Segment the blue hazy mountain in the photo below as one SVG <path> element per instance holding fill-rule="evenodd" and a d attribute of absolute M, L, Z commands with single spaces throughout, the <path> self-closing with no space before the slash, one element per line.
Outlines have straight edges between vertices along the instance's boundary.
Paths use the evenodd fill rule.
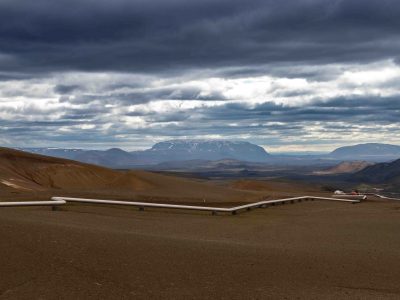
<path fill-rule="evenodd" d="M 90 150 L 84 151 L 75 156 L 75 160 L 82 162 L 110 167 L 119 168 L 123 168 L 127 167 L 132 166 L 138 163 L 138 161 L 135 154 L 128 152 L 118 148 L 112 148 L 107 150 L 101 151 L 103 150 Z"/>
<path fill-rule="evenodd" d="M 72 159 L 83 162 L 116 168 L 127 168 L 140 165 L 151 165 L 171 161 L 209 160 L 209 161 L 225 159 L 233 159 L 242 161 L 259 162 L 266 161 L 270 156 L 262 147 L 246 142 L 239 141 L 211 140 L 174 140 L 155 144 L 152 148 L 142 151 L 136 151 L 128 152 L 118 148 L 114 148 L 106 150 L 93 150 L 71 149 L 49 148 L 25 148 L 19 149 L 34 153 L 57 157 Z"/>
<path fill-rule="evenodd" d="M 86 150 L 78 149 L 58 148 L 52 147 L 46 148 L 42 147 L 40 148 L 16 148 L 17 150 L 21 150 L 27 152 L 29 152 L 35 154 L 44 155 L 54 157 L 69 159 L 74 159 L 80 154 L 84 153 L 85 151 Z"/>
<path fill-rule="evenodd" d="M 214 140 L 174 140 L 157 143 L 151 148 L 147 150 L 139 152 L 131 152 L 144 161 L 150 161 L 154 163 L 169 161 L 200 160 L 210 160 L 233 159 L 242 161 L 261 162 L 268 160 L 270 156 L 262 147 L 248 142 L 236 141 Z"/>
<path fill-rule="evenodd" d="M 364 144 L 361 144 L 350 146 L 341 147 L 331 152 L 328 156 L 335 159 L 350 160 L 357 160 L 378 161 L 380 162 L 394 160 L 400 158 L 400 146 L 388 144 L 374 143 L 368 143 Z"/>
<path fill-rule="evenodd" d="M 400 158 L 400 146 L 374 143 L 353 145 L 339 148 L 328 154 L 322 155 L 271 155 L 263 148 L 259 146 L 248 142 L 238 141 L 216 140 L 172 140 L 158 143 L 148 149 L 141 151 L 134 151 L 128 152 L 118 148 L 103 150 L 66 149 L 58 148 L 18 148 L 21 150 L 44 155 L 70 159 L 115 168 L 128 168 L 137 166 L 154 165 L 167 162 L 172 162 L 177 163 L 181 166 L 185 166 L 185 160 L 190 166 L 195 161 L 216 161 L 228 159 L 236 161 L 266 163 L 280 165 L 301 165 L 320 164 L 326 162 L 331 161 L 332 165 L 344 161 L 353 161 L 388 162 Z"/>

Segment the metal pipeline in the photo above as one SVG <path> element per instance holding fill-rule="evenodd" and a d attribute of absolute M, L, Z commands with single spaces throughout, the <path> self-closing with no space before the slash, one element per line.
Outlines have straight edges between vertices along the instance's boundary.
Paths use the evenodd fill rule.
<path fill-rule="evenodd" d="M 228 208 L 201 206 L 182 205 L 142 202 L 134 202 L 128 201 L 108 200 L 62 197 L 52 197 L 50 201 L 36 201 L 14 202 L 0 202 L 0 207 L 18 207 L 41 206 L 51 206 L 54 208 L 61 205 L 65 205 L 69 202 L 96 204 L 123 205 L 126 206 L 134 206 L 143 209 L 146 207 L 174 209 L 195 210 L 200 211 L 210 211 L 214 214 L 217 212 L 226 212 L 234 214 L 241 210 L 250 210 L 253 208 L 265 207 L 270 205 L 290 203 L 312 200 L 322 200 L 343 202 L 352 203 L 359 203 L 361 199 L 348 199 L 332 198 L 313 196 L 300 196 L 302 197 L 297 197 L 273 200 L 266 200 Z"/>

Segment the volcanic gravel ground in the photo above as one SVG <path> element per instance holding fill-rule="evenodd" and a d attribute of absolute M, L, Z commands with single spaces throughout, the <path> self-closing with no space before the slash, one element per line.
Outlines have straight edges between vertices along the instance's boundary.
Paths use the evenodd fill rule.
<path fill-rule="evenodd" d="M 59 211 L 53 212 L 48 208 L 0 208 L 0 299 L 229 299 L 263 299 L 267 298 L 290 299 L 400 299 L 400 203 L 371 201 L 355 205 L 344 203 L 314 201 L 255 210 L 235 216 L 225 215 L 213 216 L 203 213 L 151 209 L 141 212 L 133 209 L 78 205 L 68 206 Z"/>

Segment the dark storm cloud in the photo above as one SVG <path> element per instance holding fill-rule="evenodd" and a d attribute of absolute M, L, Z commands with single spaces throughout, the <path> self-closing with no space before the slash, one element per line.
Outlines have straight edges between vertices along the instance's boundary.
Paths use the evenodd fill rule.
<path fill-rule="evenodd" d="M 78 89 L 79 89 L 80 86 L 76 85 L 65 85 L 61 84 L 56 86 L 55 85 L 54 91 L 59 94 L 70 94 L 74 91 Z"/>
<path fill-rule="evenodd" d="M 319 102 L 306 107 L 291 107 L 268 102 L 253 106 L 245 104 L 230 104 L 214 107 L 203 107 L 182 112 L 170 113 L 159 115 L 154 112 L 143 112 L 128 113 L 125 115 L 142 117 L 150 124 L 169 122 L 175 122 L 160 127 L 156 126 L 141 129 L 141 133 L 163 136 L 196 136 L 206 134 L 212 134 L 230 136 L 245 134 L 251 134 L 253 139 L 257 139 L 257 135 L 274 137 L 274 135 L 285 136 L 299 136 L 315 132 L 308 126 L 318 124 L 328 132 L 339 134 L 357 130 L 362 126 L 364 131 L 378 132 L 377 125 L 382 126 L 390 124 L 400 124 L 400 102 L 398 98 L 382 98 L 381 101 L 365 98 L 350 99 L 340 98 L 327 102 Z M 394 132 L 399 131 L 397 126 L 384 130 Z"/>
<path fill-rule="evenodd" d="M 318 64 L 337 62 L 367 62 L 390 58 L 397 59 L 400 52 L 399 26 L 400 4 L 397 0 L 349 0 L 345 1 L 331 0 L 299 0 L 277 1 L 267 0 L 233 1 L 224 0 L 220 1 L 202 0 L 189 1 L 179 0 L 135 0 L 106 1 L 102 0 L 35 0 L 3 0 L 0 4 L 0 53 L 8 58 L 0 61 L 0 69 L 21 72 L 44 72 L 69 70 L 143 72 L 177 72 L 200 68 L 235 66 L 247 68 L 271 63 Z"/>
<path fill-rule="evenodd" d="M 27 74 L 15 73 L 17 74 L 10 72 L 6 72 L 4 73 L 0 73 L 0 82 L 3 81 L 21 80 L 28 79 L 34 76 L 31 74 Z M 1 66 L 1 62 L 0 64 Z"/>
<path fill-rule="evenodd" d="M 100 102 L 103 104 L 110 104 L 122 106 L 147 103 L 156 100 L 180 100 L 184 101 L 199 100 L 203 101 L 226 100 L 225 96 L 221 93 L 217 91 L 213 91 L 206 94 L 198 87 L 184 87 L 168 88 L 146 89 L 140 91 L 124 92 L 113 91 L 111 95 L 105 95 L 101 93 L 93 94 L 80 94 L 74 97 L 67 96 L 66 94 L 73 94 L 80 86 L 69 86 L 59 85 L 54 89 L 57 93 L 62 95 L 59 99 L 60 102 L 64 102 L 78 104 L 85 104 L 93 102 Z"/>
<path fill-rule="evenodd" d="M 288 124 L 299 122 L 333 122 L 337 121 L 360 125 L 378 122 L 384 124 L 400 124 L 400 97 L 395 97 L 391 98 L 354 98 L 339 98 L 324 102 L 317 102 L 313 104 L 305 106 L 286 106 L 271 102 L 250 106 L 246 104 L 230 104 L 196 111 L 203 121 L 217 120 L 228 121 L 239 121 L 241 120 L 259 122 L 283 122 Z"/>

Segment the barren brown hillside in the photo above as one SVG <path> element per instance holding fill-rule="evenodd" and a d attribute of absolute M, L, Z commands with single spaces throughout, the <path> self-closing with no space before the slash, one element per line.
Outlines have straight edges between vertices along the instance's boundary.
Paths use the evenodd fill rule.
<path fill-rule="evenodd" d="M 345 161 L 333 167 L 329 168 L 325 170 L 315 172 L 315 174 L 320 175 L 345 174 L 343 173 L 355 173 L 364 169 L 369 166 L 373 165 L 373 163 L 365 161 Z"/>
<path fill-rule="evenodd" d="M 0 193 L 8 198 L 12 196 L 37 197 L 41 195 L 45 197 L 53 195 L 66 195 L 108 197 L 125 198 L 139 200 L 175 202 L 238 202 L 253 201 L 263 196 L 259 193 L 235 190 L 230 188 L 218 186 L 209 183 L 163 175 L 142 171 L 118 171 L 106 168 L 74 161 L 38 155 L 6 148 L 0 148 Z"/>

